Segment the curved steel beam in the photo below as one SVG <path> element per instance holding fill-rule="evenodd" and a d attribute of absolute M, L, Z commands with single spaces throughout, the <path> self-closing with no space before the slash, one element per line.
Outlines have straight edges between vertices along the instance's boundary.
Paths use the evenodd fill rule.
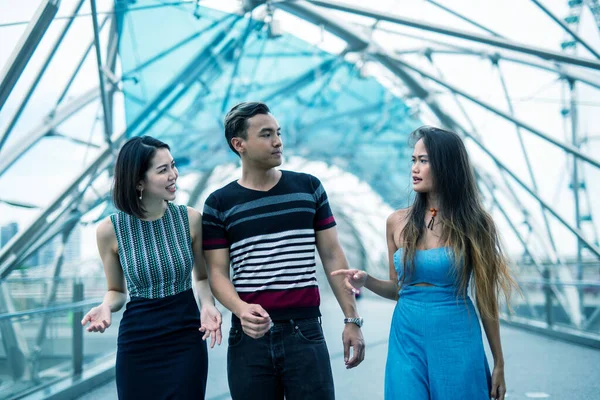
<path fill-rule="evenodd" d="M 485 36 L 463 31 L 448 28 L 430 23 L 427 23 L 404 17 L 372 11 L 363 7 L 354 6 L 334 1 L 308 0 L 307 1 L 318 6 L 345 12 L 411 27 L 423 30 L 429 31 L 489 45 L 535 56 L 544 59 L 572 65 L 584 67 L 596 70 L 600 70 L 600 62 L 585 59 L 577 57 L 568 56 L 562 53 L 546 50 L 512 42 L 501 38 Z"/>
<path fill-rule="evenodd" d="M 535 254 L 530 250 L 526 240 L 515 225 L 503 206 L 498 200 L 494 194 L 494 192 L 497 188 L 492 179 L 481 174 L 475 171 L 476 176 L 489 192 L 492 200 L 523 247 L 525 252 L 529 255 L 538 272 L 542 275 L 547 271 L 547 265 L 545 268 L 540 264 L 542 264 Z M 559 289 L 555 284 L 551 284 L 550 288 L 554 294 L 559 304 L 574 324 L 581 321 L 581 312 L 574 320 L 568 310 L 568 299 L 563 296 Z M 577 305 L 577 309 L 579 312 L 578 305 Z"/>
<path fill-rule="evenodd" d="M 470 117 L 459 100 L 456 94 L 452 92 L 452 96 L 467 122 L 468 122 L 472 133 L 479 139 L 481 137 Z M 541 210 L 551 248 L 556 260 L 560 260 L 555 243 L 553 239 L 545 209 L 541 206 Z M 521 145 L 523 153 L 525 156 L 529 170 L 534 192 L 538 194 L 537 185 L 529 161 L 526 150 L 522 142 L 522 137 L 520 128 L 516 126 L 517 132 Z M 505 82 L 500 68 L 496 60 L 492 59 L 492 63 L 497 69 L 499 73 L 499 77 L 508 103 L 511 116 L 513 116 L 513 109 Z M 509 194 L 512 198 L 515 204 L 520 205 L 520 201 L 512 190 L 510 190 L 511 186 L 507 179 L 505 171 L 499 168 L 501 178 L 506 186 L 509 190 Z M 435 64 L 430 54 L 425 55 L 430 62 L 438 71 L 440 78 L 445 79 L 444 75 Z M 521 207 L 523 213 L 527 215 L 526 211 Z M 501 207 L 499 203 L 496 202 L 500 208 Z"/>
<path fill-rule="evenodd" d="M 526 191 L 538 201 L 542 207 L 552 214 L 560 223 L 572 233 L 593 253 L 600 258 L 600 248 L 585 238 L 582 232 L 578 229 L 570 224 L 547 203 L 542 199 L 512 171 L 492 154 L 490 150 L 485 146 L 476 138 L 464 129 L 460 130 L 466 135 L 500 167 L 505 172 Z"/>
<path fill-rule="evenodd" d="M 411 70 L 428 79 L 440 85 L 487 110 L 511 122 L 558 147 L 584 161 L 600 169 L 600 160 L 595 159 L 581 152 L 575 146 L 561 142 L 549 136 L 541 131 L 522 121 L 513 117 L 497 108 L 485 102 L 480 100 L 448 83 L 416 67 L 401 59 L 394 57 L 394 61 L 406 68 Z"/>
<path fill-rule="evenodd" d="M 5 151 L 0 161 L 0 177 L 9 170 L 12 165 L 16 161 L 26 152 L 36 144 L 39 140 L 49 133 L 66 120 L 71 117 L 77 112 L 99 97 L 99 88 L 93 88 L 80 96 L 72 100 L 67 104 L 63 106 L 58 110 L 52 111 L 49 115 L 49 120 L 45 120 L 42 124 L 23 136 L 18 143 Z"/>
<path fill-rule="evenodd" d="M 577 34 L 577 33 L 570 29 L 567 24 L 564 23 L 561 19 L 557 17 L 547 8 L 537 0 L 530 0 L 539 8 L 564 30 L 570 35 L 585 48 L 593 55 L 600 60 L 600 54 Z"/>
<path fill-rule="evenodd" d="M 539 192 L 536 179 L 533 170 L 527 149 L 525 145 L 521 130 L 519 126 L 515 125 L 517 135 L 527 168 L 533 191 L 539 196 Z M 492 64 L 496 69 L 498 71 L 499 77 L 511 117 L 515 117 L 514 107 L 510 97 L 502 69 L 500 67 L 497 61 L 492 60 Z M 556 255 L 558 255 L 554 239 L 553 238 L 550 226 L 549 221 L 544 208 L 542 206 L 542 215 L 550 243 Z"/>
<path fill-rule="evenodd" d="M 99 32 L 96 5 L 96 0 L 90 0 L 94 37 L 94 43 L 98 75 L 99 79 L 100 96 L 103 110 L 103 116 L 105 135 L 105 141 L 111 146 L 112 128 L 112 120 L 111 111 L 109 108 L 107 95 L 105 85 L 105 78 L 102 69 L 103 66 L 102 61 L 102 57 L 99 38 Z"/>
<path fill-rule="evenodd" d="M 273 6 L 286 11 L 318 26 L 322 26 L 328 31 L 342 39 L 348 43 L 348 51 L 360 51 L 365 49 L 369 46 L 369 42 L 368 38 L 353 32 L 351 26 L 344 23 L 338 20 L 334 20 L 324 15 L 316 8 L 309 5 L 303 2 L 284 3 L 273 3 Z"/>
<path fill-rule="evenodd" d="M 334 57 L 325 60 L 321 63 L 313 67 L 309 70 L 301 75 L 285 86 L 277 89 L 271 93 L 264 96 L 266 102 L 271 102 L 278 98 L 286 95 L 292 92 L 297 92 L 302 88 L 316 81 L 322 75 L 327 73 L 337 65 L 338 58 Z"/>
<path fill-rule="evenodd" d="M 67 189 L 56 197 L 51 203 L 28 227 L 24 229 L 7 245 L 0 249 L 0 281 L 4 280 L 17 265 L 17 263 L 22 257 L 24 253 L 40 239 L 48 228 L 50 226 L 59 221 L 73 204 L 80 199 L 83 193 L 79 186 L 87 181 L 90 182 L 98 175 L 98 173 L 107 169 L 110 163 L 110 157 L 113 156 L 111 149 L 107 148 L 96 158 L 96 160 L 77 177 L 72 182 Z M 122 135 L 119 139 L 123 140 L 126 136 Z"/>
<path fill-rule="evenodd" d="M 424 0 L 427 2 L 434 5 L 439 8 L 460 19 L 480 29 L 481 29 L 495 37 L 504 38 L 503 36 L 492 30 L 461 14 L 433 0 Z"/>
<path fill-rule="evenodd" d="M 90 52 L 94 45 L 94 40 L 92 39 L 81 56 L 77 65 L 71 74 L 71 77 L 63 89 L 61 93 L 56 102 L 56 107 L 64 101 L 71 86 L 75 80 L 79 73 Z M 101 30 L 109 19 L 111 17 L 106 16 L 100 24 L 99 29 Z"/>
<path fill-rule="evenodd" d="M 414 95 L 422 99 L 441 122 L 449 128 L 464 133 L 487 154 L 491 157 L 498 166 L 507 173 L 522 187 L 531 195 L 564 226 L 581 240 L 589 250 L 600 258 L 600 249 L 585 238 L 581 232 L 572 226 L 548 204 L 538 196 L 505 165 L 498 160 L 479 140 L 458 124 L 455 120 L 445 113 L 430 95 L 429 91 L 413 78 L 409 73 L 404 70 L 405 67 L 423 75 L 424 72 L 384 53 L 383 50 L 378 49 L 369 54 L 374 58 L 404 81 L 404 82 Z M 306 9 L 308 5 L 297 3 L 286 3 L 287 7 L 292 9 L 296 7 Z M 556 144 L 560 147 L 564 146 L 564 150 L 568 149 L 577 154 L 581 153 L 570 146 L 557 142 Z M 600 168 L 600 162 L 594 160 L 582 154 L 582 158 Z M 528 130 L 532 129 L 536 132 L 546 137 L 546 135 L 522 123 L 522 127 Z M 355 33 L 350 30 L 344 33 L 344 37 L 352 37 Z M 440 81 L 440 84 L 446 84 L 427 73 L 426 77 L 435 81 Z M 327 22 L 329 18 L 321 15 L 319 20 L 323 22 Z M 506 114 L 506 119 L 515 121 Z M 457 95 L 463 92 L 453 90 Z M 501 113 L 501 111 L 487 105 L 491 108 Z M 313 14 L 319 12 L 312 10 Z"/>
<path fill-rule="evenodd" d="M 544 71 L 556 73 L 562 79 L 578 81 L 596 89 L 600 89 L 600 81 L 595 81 L 592 76 L 584 76 L 573 71 L 566 72 L 560 65 L 545 65 L 541 63 L 519 59 L 520 58 L 510 57 L 498 52 L 491 53 L 486 51 L 478 51 L 452 46 L 453 50 L 441 49 L 429 47 L 425 49 L 420 48 L 408 50 L 399 50 L 394 53 L 398 55 L 413 54 L 445 54 L 469 56 L 484 57 L 496 62 L 504 61 L 536 68 Z M 412 35 L 407 35 L 398 33 L 399 36 L 412 37 Z"/>
<path fill-rule="evenodd" d="M 14 114 L 10 122 L 7 126 L 0 140 L 0 153 L 4 144 L 17 122 L 42 78 L 69 30 L 75 19 L 76 14 L 78 13 L 85 0 L 80 0 L 75 6 L 72 12 L 72 18 L 66 23 L 54 44 L 54 45 L 47 56 L 45 61 L 41 67 L 26 93 L 17 110 Z"/>
<path fill-rule="evenodd" d="M 45 34 L 48 28 L 58 11 L 60 0 L 44 0 L 37 10 L 35 14 L 7 62 L 6 66 L 0 75 L 0 108 L 1 110 L 11 92 L 29 61 Z M 4 137 L 0 139 L 0 149 L 5 139 Z"/>
<path fill-rule="evenodd" d="M 83 194 L 99 173 L 108 169 L 115 157 L 113 150 L 107 146 L 96 158 L 79 176 L 74 179 L 67 189 L 57 196 L 45 210 L 26 228 L 17 235 L 9 244 L 0 249 L 0 281 L 6 278 L 16 266 L 19 259 L 43 234 L 47 227 L 58 222 L 59 218 L 63 218 L 71 206 L 81 199 Z M 224 26 L 221 30 L 206 47 L 200 50 L 180 72 L 157 93 L 155 97 L 139 114 L 132 122 L 113 142 L 114 147 L 117 148 L 124 143 L 128 136 L 139 133 L 141 125 L 146 122 L 141 132 L 151 128 L 165 111 L 165 109 L 159 109 L 159 105 L 167 98 L 175 98 L 181 95 L 191 88 L 190 83 L 199 73 L 205 69 L 210 61 L 214 59 L 213 49 L 225 40 L 228 32 L 232 26 Z M 86 182 L 85 188 L 81 190 L 81 185 Z M 88 210 L 80 210 L 84 215 Z M 170 96 L 175 92 L 175 96 Z"/>

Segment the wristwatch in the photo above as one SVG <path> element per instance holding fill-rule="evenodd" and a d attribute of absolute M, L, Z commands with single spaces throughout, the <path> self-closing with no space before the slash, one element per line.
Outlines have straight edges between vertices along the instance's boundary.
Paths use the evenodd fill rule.
<path fill-rule="evenodd" d="M 359 328 L 362 327 L 363 323 L 363 318 L 358 317 L 356 318 L 344 318 L 344 323 L 352 323 L 356 324 Z"/>

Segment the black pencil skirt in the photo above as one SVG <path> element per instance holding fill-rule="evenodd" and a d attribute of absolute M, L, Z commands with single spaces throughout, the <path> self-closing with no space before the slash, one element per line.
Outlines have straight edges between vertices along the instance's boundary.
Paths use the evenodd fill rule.
<path fill-rule="evenodd" d="M 164 400 L 205 399 L 208 363 L 206 342 L 202 340 L 203 333 L 199 332 L 200 322 L 199 312 L 192 289 L 178 294 L 158 299 L 132 298 L 128 303 L 119 327 L 118 344 L 116 363 L 116 381 L 119 400 L 148 399 Z"/>

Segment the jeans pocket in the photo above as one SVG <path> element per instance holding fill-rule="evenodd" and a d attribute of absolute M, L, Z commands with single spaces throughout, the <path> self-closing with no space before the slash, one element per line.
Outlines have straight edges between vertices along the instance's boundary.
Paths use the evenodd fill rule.
<path fill-rule="evenodd" d="M 316 321 L 296 323 L 295 329 L 297 336 L 302 340 L 306 342 L 313 343 L 323 343 L 325 340 L 321 325 L 318 321 L 314 320 Z"/>
<path fill-rule="evenodd" d="M 238 328 L 232 327 L 229 332 L 228 345 L 229 347 L 233 347 L 239 345 L 241 342 L 243 338 L 244 334 L 241 328 Z"/>

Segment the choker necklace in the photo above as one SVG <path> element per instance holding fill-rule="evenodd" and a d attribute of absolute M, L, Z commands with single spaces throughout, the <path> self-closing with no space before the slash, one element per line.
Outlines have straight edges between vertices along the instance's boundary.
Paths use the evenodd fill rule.
<path fill-rule="evenodd" d="M 430 230 L 433 230 L 434 223 L 436 215 L 438 210 L 434 208 L 430 208 L 430 212 L 432 213 L 432 217 L 427 226 Z"/>

